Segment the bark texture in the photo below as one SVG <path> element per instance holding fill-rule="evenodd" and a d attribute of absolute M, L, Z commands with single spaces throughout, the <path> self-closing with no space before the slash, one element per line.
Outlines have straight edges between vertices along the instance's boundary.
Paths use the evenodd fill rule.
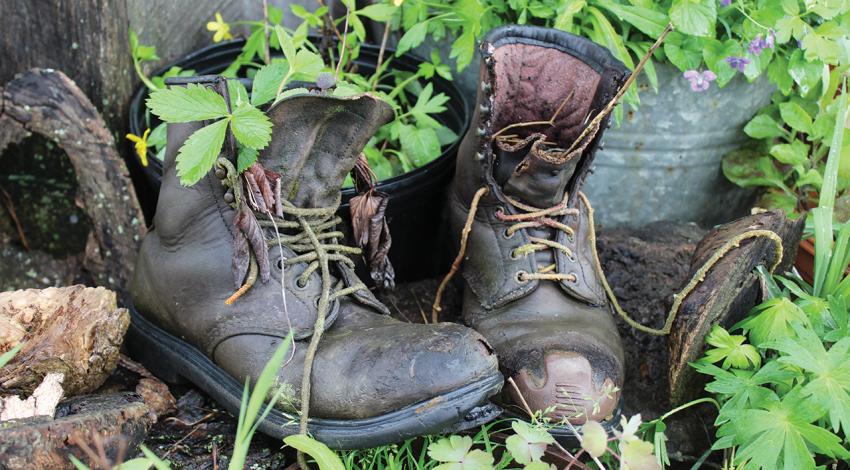
<path fill-rule="evenodd" d="M 68 455 L 73 455 L 89 466 L 93 463 L 83 449 L 87 448 L 96 451 L 100 446 L 109 460 L 115 462 L 121 448 L 125 449 L 124 457 L 128 458 L 134 448 L 141 443 L 156 420 L 155 416 L 136 394 L 129 393 L 114 394 L 79 397 L 59 404 L 55 421 L 45 418 L 30 418 L 23 420 L 0 423 L 0 469 L 26 470 L 31 469 L 74 469 Z"/>
<path fill-rule="evenodd" d="M 124 335 L 129 325 L 129 315 L 126 309 L 118 308 L 115 293 L 103 288 L 89 288 L 80 285 L 62 288 L 34 289 L 0 293 L 0 352 L 4 352 L 21 343 L 25 346 L 0 372 L 0 395 L 20 394 L 29 395 L 42 381 L 46 374 L 51 372 L 64 374 L 63 387 L 67 396 L 91 392 L 98 388 L 115 369 Z"/>
<path fill-rule="evenodd" d="M 96 109 L 82 91 L 64 73 L 47 69 L 33 69 L 19 75 L 1 90 L 3 95 L 0 110 L 0 153 L 10 144 L 19 142 L 31 133 L 40 134 L 56 143 L 68 156 L 74 168 L 78 185 L 77 200 L 93 223 L 83 261 L 83 265 L 96 283 L 109 287 L 123 294 L 129 282 L 139 244 L 145 232 L 144 220 L 125 164 L 116 151 L 114 140 Z"/>

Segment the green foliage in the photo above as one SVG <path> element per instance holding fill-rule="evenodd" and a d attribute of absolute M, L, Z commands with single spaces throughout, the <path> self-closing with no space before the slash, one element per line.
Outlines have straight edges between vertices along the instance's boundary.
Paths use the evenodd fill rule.
<path fill-rule="evenodd" d="M 850 459 L 850 449 L 847 445 L 850 422 L 850 334 L 848 308 L 850 277 L 844 274 L 850 262 L 850 228 L 845 224 L 836 237 L 833 222 L 834 199 L 837 190 L 842 137 L 847 111 L 846 95 L 842 93 L 838 99 L 831 146 L 824 167 L 823 186 L 819 205 L 814 211 L 814 230 L 816 234 L 815 281 L 812 286 L 795 277 L 768 276 L 761 270 L 770 297 L 731 330 L 742 330 L 746 336 L 718 335 L 712 332 L 714 349 L 709 350 L 704 358 L 693 364 L 697 371 L 711 378 L 705 389 L 722 403 L 717 420 L 717 439 L 713 449 L 735 448 L 732 464 L 757 469 L 813 469 L 833 461 Z M 784 109 L 798 127 L 809 126 L 807 104 L 800 102 Z M 711 365 L 724 359 L 722 367 Z M 754 361 L 753 350 L 759 355 Z M 748 339 L 752 346 L 743 343 Z"/>
<path fill-rule="evenodd" d="M 335 452 L 330 449 L 324 444 L 308 436 L 299 434 L 288 436 L 284 438 L 284 443 L 288 446 L 296 449 L 311 457 L 318 466 L 320 470 L 342 470 L 345 468 L 342 462 Z"/>
<path fill-rule="evenodd" d="M 744 132 L 754 140 L 748 147 L 728 154 L 723 161 L 723 172 L 728 179 L 741 187 L 762 187 L 765 191 L 758 205 L 765 207 L 783 209 L 793 216 L 814 207 L 819 200 L 832 201 L 843 198 L 850 189 L 850 132 L 846 125 L 846 107 L 843 103 L 845 94 L 837 90 L 848 72 L 848 65 L 827 69 L 821 64 L 817 66 L 816 81 L 809 83 L 804 79 L 798 80 L 786 90 L 782 90 L 774 95 L 773 104 L 762 109 L 744 128 Z M 828 153 L 834 148 L 839 153 L 832 163 L 838 167 L 833 180 L 825 180 Z M 845 221 L 850 214 L 843 203 L 835 215 Z M 802 83 L 815 87 L 819 92 L 804 92 Z M 825 189 L 831 194 L 821 198 Z"/>
<path fill-rule="evenodd" d="M 229 470 L 240 470 L 244 468 L 250 443 L 259 425 L 271 411 L 284 394 L 284 387 L 276 386 L 278 373 L 291 346 L 292 340 L 291 331 L 278 347 L 265 366 L 258 378 L 252 391 L 249 386 L 249 380 L 246 379 L 238 421 L 233 452 L 228 466 Z M 298 443 L 306 445 L 303 441 Z M 330 470 L 334 467 L 326 467 Z"/>
<path fill-rule="evenodd" d="M 394 120 L 384 126 L 366 146 L 364 153 L 379 180 L 387 179 L 427 164 L 439 156 L 443 147 L 456 141 L 459 137 L 440 122 L 438 116 L 445 111 L 449 97 L 442 93 L 435 93 L 429 80 L 436 75 L 451 80 L 451 71 L 436 52 L 413 73 L 391 68 L 392 57 L 386 57 L 372 76 L 365 76 L 352 70 L 354 61 L 359 53 L 359 43 L 365 39 L 363 20 L 398 22 L 402 10 L 393 3 L 376 3 L 357 9 L 350 1 L 348 23 L 351 30 L 345 45 L 328 51 L 332 64 L 325 64 L 316 46 L 307 40 L 307 28 L 320 26 L 329 20 L 327 8 L 321 7 L 312 12 L 299 5 L 291 5 L 291 11 L 304 22 L 293 31 L 281 26 L 282 10 L 269 8 L 269 22 L 247 21 L 251 31 L 240 54 L 222 74 L 227 77 L 246 76 L 254 80 L 250 97 L 236 80 L 228 81 L 232 104 L 230 113 L 222 98 L 210 88 L 198 85 L 165 89 L 164 79 L 173 76 L 190 76 L 194 72 L 173 68 L 164 75 L 148 79 L 137 69 L 152 91 L 147 103 L 150 112 L 165 122 L 187 122 L 201 120 L 226 120 L 230 125 L 211 123 L 203 129 L 206 142 L 195 139 L 181 147 L 178 157 L 178 169 L 182 184 L 193 185 L 209 170 L 217 157 L 228 131 L 232 132 L 237 142 L 237 168 L 242 171 L 256 161 L 259 150 L 268 144 L 271 123 L 262 114 L 262 108 L 292 96 L 309 92 L 304 88 L 289 89 L 288 84 L 298 81 L 315 82 L 320 74 L 339 68 L 340 74 L 331 93 L 335 96 L 346 97 L 369 92 L 388 102 L 394 111 Z M 149 134 L 148 145 L 161 161 L 164 156 L 166 131 L 162 123 Z M 157 60 L 153 49 L 140 45 L 133 34 L 131 41 L 139 51 L 139 60 Z M 335 26 L 340 29 L 345 23 L 345 17 L 335 19 Z M 265 56 L 266 48 L 283 54 Z M 265 29 L 272 31 L 267 39 Z"/>

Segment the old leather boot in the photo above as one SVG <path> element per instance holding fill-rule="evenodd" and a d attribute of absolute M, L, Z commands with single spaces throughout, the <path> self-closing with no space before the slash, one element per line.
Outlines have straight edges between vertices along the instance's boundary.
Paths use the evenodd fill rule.
<path fill-rule="evenodd" d="M 225 302 L 244 279 L 244 270 L 235 285 L 231 269 L 238 226 L 233 223 L 243 190 L 242 179 L 223 156 L 212 171 L 194 187 L 183 187 L 176 178 L 175 159 L 179 147 L 202 123 L 170 124 L 164 174 L 153 229 L 143 242 L 132 288 L 135 309 L 130 345 L 133 353 L 166 379 L 187 378 L 235 414 L 239 408 L 244 379 L 253 383 L 289 330 L 294 332 L 294 354 L 279 372 L 279 382 L 287 388 L 288 403 L 283 412 L 275 410 L 259 429 L 276 437 L 298 432 L 297 415 L 305 358 L 317 318 L 323 286 L 328 289 L 328 311 L 312 370 L 309 432 L 336 449 L 382 445 L 417 435 L 470 426 L 495 417 L 497 406 L 483 404 L 503 385 L 495 357 L 484 339 L 473 330 L 454 324 L 427 325 L 404 323 L 390 318 L 387 310 L 356 277 L 346 254 L 354 251 L 340 244 L 341 233 L 333 231 L 343 182 L 370 136 L 391 117 L 391 107 L 368 94 L 346 99 L 314 94 L 291 97 L 276 104 L 268 113 L 274 125 L 272 142 L 258 159 L 265 169 L 280 174 L 283 217 L 268 218 L 277 208 L 254 212 L 268 247 L 269 279 L 264 283 L 262 266 L 256 283 L 229 306 Z M 274 225 L 281 234 L 282 250 L 278 246 Z"/>
<path fill-rule="evenodd" d="M 623 353 L 615 322 L 598 274 L 593 229 L 589 222 L 590 206 L 579 190 L 599 142 L 601 132 L 592 132 L 579 143 L 573 144 L 593 117 L 612 99 L 629 74 L 626 68 L 601 46 L 571 34 L 542 28 L 509 26 L 492 31 L 481 46 L 482 60 L 479 91 L 472 129 L 462 143 L 450 197 L 450 215 L 453 232 L 460 235 L 472 208 L 476 210 L 463 261 L 464 287 L 463 313 L 465 322 L 483 334 L 495 348 L 504 374 L 514 379 L 524 400 L 536 411 L 556 407 L 548 416 L 580 424 L 589 418 L 601 421 L 611 418 L 617 411 L 623 379 Z M 522 402 L 512 386 L 506 385 L 502 397 L 519 407 Z M 607 116 L 596 129 L 607 124 Z"/>

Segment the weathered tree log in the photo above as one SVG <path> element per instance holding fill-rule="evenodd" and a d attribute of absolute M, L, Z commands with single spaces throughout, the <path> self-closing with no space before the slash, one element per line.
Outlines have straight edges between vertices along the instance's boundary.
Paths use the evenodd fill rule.
<path fill-rule="evenodd" d="M 98 388 L 115 369 L 124 335 L 129 325 L 129 315 L 126 309 L 118 309 L 115 293 L 103 288 L 88 288 L 80 285 L 63 288 L 33 289 L 0 293 L 0 352 L 4 352 L 21 343 L 25 346 L 0 372 L 0 395 L 20 394 L 27 395 L 39 384 L 48 372 L 64 373 L 64 389 L 67 396 L 91 392 Z"/>
<path fill-rule="evenodd" d="M 36 418 L 0 423 L 0 469 L 74 469 L 68 455 L 73 455 L 86 464 L 92 463 L 84 449 L 97 452 L 98 447 L 102 448 L 108 459 L 115 463 L 123 447 L 125 459 L 131 454 L 133 449 L 143 441 L 156 418 L 149 408 L 133 393 L 79 397 L 59 404 L 56 420 Z"/>
<path fill-rule="evenodd" d="M 144 220 L 124 162 L 117 153 L 114 140 L 96 109 L 79 88 L 62 72 L 38 69 L 33 69 L 18 76 L 6 85 L 0 105 L 0 153 L 10 144 L 19 142 L 31 133 L 40 134 L 52 140 L 67 153 L 76 173 L 79 202 L 91 220 L 93 229 L 90 233 L 83 264 L 96 283 L 118 291 L 124 299 L 140 241 L 145 233 Z"/>
<path fill-rule="evenodd" d="M 759 265 L 769 268 L 776 262 L 776 243 L 769 238 L 759 237 L 742 240 L 738 247 L 728 252 L 705 275 L 702 282 L 684 299 L 668 340 L 670 355 L 669 369 L 670 399 L 673 404 L 683 403 L 699 393 L 702 383 L 689 363 L 700 358 L 705 350 L 705 338 L 713 326 L 719 324 L 727 328 L 743 318 L 761 299 L 759 278 L 754 269 Z M 788 219 L 782 211 L 774 210 L 751 215 L 713 229 L 698 245 L 691 262 L 690 279 L 710 257 L 728 241 L 746 232 L 756 230 L 766 230 L 774 232 L 781 238 L 783 251 L 776 273 L 782 273 L 788 270 L 793 263 L 800 240 L 805 216 L 795 220 Z"/>

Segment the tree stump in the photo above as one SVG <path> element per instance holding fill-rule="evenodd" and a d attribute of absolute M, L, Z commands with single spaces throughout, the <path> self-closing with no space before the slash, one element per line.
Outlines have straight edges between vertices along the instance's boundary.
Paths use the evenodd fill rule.
<path fill-rule="evenodd" d="M 103 288 L 88 288 L 80 285 L 63 288 L 34 289 L 0 293 L 0 352 L 4 352 L 21 343 L 23 347 L 11 361 L 0 370 L 0 396 L 12 394 L 30 394 L 48 372 L 64 373 L 63 388 L 67 396 L 91 392 L 98 388 L 115 369 L 124 335 L 129 325 L 129 315 L 126 309 L 118 309 L 115 293 Z"/>
<path fill-rule="evenodd" d="M 78 203 L 91 220 L 92 225 L 82 265 L 95 283 L 116 290 L 126 300 L 126 289 L 130 280 L 139 244 L 145 233 L 144 220 L 124 162 L 117 153 L 114 140 L 96 109 L 79 88 L 64 73 L 47 69 L 33 69 L 19 75 L 0 90 L 0 153 L 10 144 L 17 143 L 33 133 L 42 135 L 54 142 L 67 153 L 76 174 Z"/>

